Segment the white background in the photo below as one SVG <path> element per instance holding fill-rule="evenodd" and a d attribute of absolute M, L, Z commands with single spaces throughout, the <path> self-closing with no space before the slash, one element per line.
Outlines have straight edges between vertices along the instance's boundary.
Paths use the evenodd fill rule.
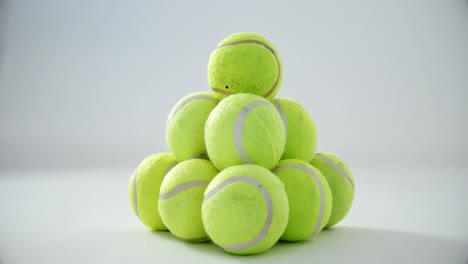
<path fill-rule="evenodd" d="M 167 151 L 164 138 L 166 117 L 174 104 L 189 92 L 208 90 L 206 67 L 210 53 L 222 38 L 239 31 L 253 31 L 263 34 L 275 44 L 283 59 L 284 77 L 279 96 L 297 99 L 310 111 L 318 127 L 318 149 L 334 152 L 343 157 L 353 170 L 356 180 L 356 200 L 350 214 L 333 233 L 325 232 L 312 242 L 298 245 L 282 244 L 252 261 L 288 261 L 287 247 L 296 261 L 315 258 L 324 262 L 344 261 L 373 262 L 377 256 L 388 256 L 384 260 L 404 262 L 436 262 L 443 260 L 454 263 L 468 260 L 468 212 L 466 188 L 468 184 L 468 143 L 466 139 L 468 106 L 468 1 L 229 1 L 116 1 L 2 0 L 0 4 L 0 187 L 0 263 L 38 262 L 115 262 L 131 260 L 171 260 L 170 248 L 177 251 L 176 260 L 184 261 L 185 254 L 194 254 L 192 261 L 238 261 L 209 245 L 188 245 L 164 235 L 148 233 L 132 214 L 127 199 L 126 183 L 134 167 L 148 154 Z"/>

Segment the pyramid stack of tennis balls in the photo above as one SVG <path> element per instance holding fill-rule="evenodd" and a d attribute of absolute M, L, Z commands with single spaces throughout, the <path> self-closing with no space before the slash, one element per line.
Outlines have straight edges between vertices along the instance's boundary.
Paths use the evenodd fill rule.
<path fill-rule="evenodd" d="M 190 242 L 212 241 L 227 252 L 244 255 L 260 253 L 270 248 L 278 241 L 304 241 L 316 236 L 322 229 L 334 226 L 344 218 L 350 209 L 354 196 L 354 178 L 348 166 L 337 156 L 328 152 L 315 153 L 317 134 L 315 123 L 308 111 L 298 102 L 292 99 L 275 97 L 281 85 L 283 70 L 279 53 L 269 41 L 259 34 L 243 32 L 231 35 L 221 41 L 210 57 L 208 65 L 208 82 L 212 91 L 195 92 L 181 99 L 174 107 L 168 117 L 166 127 L 166 141 L 171 153 L 156 153 L 143 160 L 130 178 L 129 187 L 129 197 L 133 211 L 147 227 L 153 230 L 168 230 L 177 237 Z"/>

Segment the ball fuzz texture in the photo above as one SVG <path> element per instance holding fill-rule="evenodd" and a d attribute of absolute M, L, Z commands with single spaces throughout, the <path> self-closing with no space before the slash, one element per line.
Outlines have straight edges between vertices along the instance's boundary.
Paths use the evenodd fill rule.
<path fill-rule="evenodd" d="M 208 65 L 208 81 L 211 89 L 222 97 L 236 93 L 252 93 L 270 99 L 274 98 L 281 85 L 283 72 L 281 60 L 278 52 L 271 42 L 264 37 L 258 34 L 249 32 L 241 32 L 229 36 L 221 41 L 216 48 L 211 54 Z"/>
<path fill-rule="evenodd" d="M 236 165 L 245 164 L 255 164 L 260 165 L 268 169 L 274 168 L 277 164 L 281 156 L 284 149 L 285 139 L 285 130 L 280 116 L 273 105 L 262 97 L 255 95 L 242 93 L 230 96 L 220 102 L 210 115 L 206 124 L 205 131 L 205 138 L 208 155 L 213 164 L 220 170 Z"/>
<path fill-rule="evenodd" d="M 180 100 L 173 108 L 168 117 L 166 129 L 166 142 L 171 152 L 179 162 L 192 158 L 206 158 L 206 149 L 204 139 L 204 128 L 206 120 L 219 101 L 213 93 L 205 92 L 197 92 L 188 95 Z"/>
<path fill-rule="evenodd" d="M 278 98 L 274 100 L 275 106 L 279 112 L 284 124 L 286 133 L 286 140 L 285 149 L 282 156 L 282 159 L 299 159 L 310 163 L 316 148 L 317 140 L 317 132 L 315 123 L 310 114 L 300 103 L 294 100 L 286 98 Z"/>
<path fill-rule="evenodd" d="M 311 162 L 311 164 L 322 172 L 323 175 L 326 179 L 330 187 L 333 199 L 333 207 L 329 221 L 325 227 L 330 227 L 337 224 L 339 222 L 346 216 L 350 209 L 354 198 L 354 177 L 349 168 L 340 157 L 328 152 L 322 152 L 315 154 Z"/>
<path fill-rule="evenodd" d="M 201 207 L 205 190 L 211 180 L 218 174 L 218 170 L 214 167 L 210 161 L 202 159 L 192 159 L 180 163 L 172 169 L 164 179 L 160 188 L 159 203 L 159 211 L 163 222 L 174 235 L 185 240 L 195 242 L 209 240 L 203 226 L 201 218 Z"/>
<path fill-rule="evenodd" d="M 160 153 L 158 154 L 154 154 L 144 159 L 139 165 L 130 178 L 128 187 L 130 204 L 137 217 L 149 228 L 155 230 L 167 230 L 166 226 L 163 223 L 158 210 L 158 200 L 160 187 L 164 177 L 177 163 L 175 159 L 171 154 L 165 153 Z"/>
<path fill-rule="evenodd" d="M 230 167 L 218 174 L 205 191 L 205 195 L 202 207 L 202 213 L 203 221 L 206 231 L 214 243 L 231 253 L 244 255 L 260 253 L 272 247 L 277 241 L 283 232 L 287 224 L 289 210 L 287 197 L 282 182 L 270 171 L 260 166 L 247 164 Z"/>
<path fill-rule="evenodd" d="M 274 171 L 273 171 L 284 184 L 286 193 L 288 197 L 289 211 L 289 220 L 286 228 L 280 240 L 289 241 L 297 241 L 306 240 L 318 234 L 325 226 L 329 220 L 332 208 L 332 197 L 330 189 L 327 182 L 319 170 L 304 161 L 296 159 L 281 160 Z"/>

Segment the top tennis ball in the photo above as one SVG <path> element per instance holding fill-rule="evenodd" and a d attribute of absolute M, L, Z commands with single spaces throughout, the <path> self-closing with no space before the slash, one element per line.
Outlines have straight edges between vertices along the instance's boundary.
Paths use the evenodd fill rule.
<path fill-rule="evenodd" d="M 281 60 L 279 54 L 271 42 L 259 34 L 248 32 L 240 32 L 229 36 L 220 42 L 217 47 L 211 54 L 208 65 L 208 81 L 211 88 L 216 93 L 222 98 L 228 95 L 238 93 L 249 93 L 258 95 L 269 99 L 273 99 L 277 93 L 281 85 L 283 72 Z"/>

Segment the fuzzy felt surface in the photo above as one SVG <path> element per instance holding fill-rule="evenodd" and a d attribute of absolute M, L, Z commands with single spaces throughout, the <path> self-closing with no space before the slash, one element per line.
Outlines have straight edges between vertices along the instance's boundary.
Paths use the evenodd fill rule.
<path fill-rule="evenodd" d="M 256 33 L 248 32 L 239 32 L 231 35 L 221 41 L 216 49 L 211 53 L 208 65 L 208 82 L 213 91 L 220 94 L 223 97 L 230 94 L 241 93 L 250 93 L 269 98 L 274 98 L 278 91 L 281 85 L 283 72 L 281 59 L 278 52 L 271 42 L 264 37 Z"/>
<path fill-rule="evenodd" d="M 277 98 L 274 103 L 282 118 L 286 129 L 286 135 L 287 133 L 285 148 L 281 159 L 299 159 L 310 163 L 316 148 L 317 142 L 317 131 L 315 123 L 309 112 L 298 102 L 292 99 L 286 98 Z"/>
<path fill-rule="evenodd" d="M 315 154 L 311 162 L 311 164 L 322 172 L 323 175 L 327 180 L 331 190 L 333 198 L 333 207 L 329 221 L 326 227 L 331 227 L 341 221 L 348 213 L 353 203 L 355 190 L 354 189 L 354 177 L 352 174 L 350 169 L 341 158 L 336 155 L 329 152 L 323 152 Z M 351 182 L 337 169 L 324 159 L 319 156 L 323 155 L 344 171 L 346 175 L 350 177 Z"/>
<path fill-rule="evenodd" d="M 178 164 L 167 174 L 162 183 L 160 190 L 159 212 L 164 223 L 171 232 L 176 236 L 185 240 L 194 242 L 208 240 L 207 235 L 204 229 L 201 218 L 201 207 L 205 190 L 209 183 L 219 172 L 210 161 L 202 159 L 191 159 Z M 161 200 L 162 195 L 167 195 L 166 199 Z"/>
<path fill-rule="evenodd" d="M 173 108 L 168 117 L 166 128 L 166 142 L 171 152 L 179 162 L 192 158 L 201 158 L 206 157 L 206 149 L 204 139 L 204 128 L 206 120 L 219 101 L 217 97 L 213 93 L 207 92 L 196 92 L 188 95 L 181 99 Z"/>
<path fill-rule="evenodd" d="M 205 139 L 208 155 L 213 164 L 220 170 L 236 165 L 248 163 L 260 165 L 268 169 L 274 168 L 280 159 L 284 150 L 285 138 L 285 130 L 280 116 L 272 104 L 260 96 L 240 93 L 228 97 L 220 102 L 210 115 L 205 128 Z M 238 120 L 242 114 L 246 114 L 245 120 L 239 124 Z M 253 105 L 257 104 L 256 107 L 248 108 Z M 242 158 L 242 155 L 247 156 L 247 162 L 246 158 Z"/>
<path fill-rule="evenodd" d="M 281 237 L 281 240 L 288 241 L 297 241 L 306 240 L 313 236 L 317 235 L 327 224 L 331 214 L 332 206 L 332 198 L 331 191 L 327 182 L 320 171 L 304 161 L 296 159 L 289 159 L 287 160 L 281 160 L 278 165 L 273 171 L 278 178 L 284 183 L 289 205 L 289 219 L 287 227 Z M 316 182 L 314 175 L 318 177 L 319 183 Z M 321 190 L 323 193 L 323 200 L 321 194 Z"/>
<path fill-rule="evenodd" d="M 166 226 L 163 223 L 158 211 L 158 206 L 159 190 L 164 177 L 177 163 L 174 157 L 168 153 L 158 153 L 149 156 L 142 161 L 139 165 L 130 179 L 128 188 L 130 204 L 134 213 L 138 215 L 141 221 L 149 228 L 155 230 L 167 230 Z M 136 189 L 135 186 L 135 176 L 136 178 Z M 135 203 L 135 196 L 137 200 Z"/>
<path fill-rule="evenodd" d="M 212 241 L 227 251 L 236 254 L 255 254 L 267 250 L 275 244 L 283 232 L 287 224 L 289 210 L 287 198 L 283 183 L 271 172 L 260 166 L 247 164 L 230 167 L 218 174 L 205 191 L 205 199 L 202 206 L 202 214 L 204 226 Z M 248 244 L 261 234 L 262 229 L 265 233 L 262 239 L 246 248 L 234 249 L 233 245 Z M 259 185 L 253 185 L 241 180 L 233 182 L 218 189 L 222 184 L 237 177 L 252 179 Z M 262 193 L 262 188 L 271 200 L 271 223 L 266 223 L 268 212 L 266 199 Z M 211 192 L 216 193 L 206 200 L 206 198 Z M 268 228 L 264 230 L 266 224 Z"/>

